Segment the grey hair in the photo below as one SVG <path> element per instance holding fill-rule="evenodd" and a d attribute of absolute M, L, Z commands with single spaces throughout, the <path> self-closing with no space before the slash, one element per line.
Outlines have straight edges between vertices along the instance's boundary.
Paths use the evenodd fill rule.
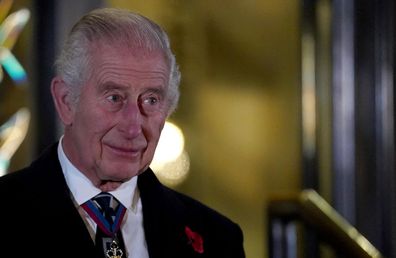
<path fill-rule="evenodd" d="M 71 91 L 73 95 L 74 101 L 77 101 L 83 84 L 89 77 L 91 72 L 90 56 L 91 54 L 90 50 L 93 44 L 97 42 L 105 42 L 117 46 L 125 46 L 132 50 L 139 49 L 148 53 L 155 50 L 162 51 L 168 63 L 170 69 L 167 99 L 169 104 L 168 115 L 170 115 L 177 107 L 179 96 L 180 72 L 173 53 L 170 47 L 169 39 L 165 31 L 158 25 L 144 16 L 126 10 L 113 8 L 103 8 L 92 11 L 81 18 L 74 26 L 70 32 L 65 42 L 60 54 L 55 62 L 55 66 L 56 74 L 61 77 L 68 86 L 73 88 Z"/>

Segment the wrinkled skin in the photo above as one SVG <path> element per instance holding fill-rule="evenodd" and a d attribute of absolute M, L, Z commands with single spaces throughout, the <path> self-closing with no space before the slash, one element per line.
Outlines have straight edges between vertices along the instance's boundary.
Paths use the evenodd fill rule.
<path fill-rule="evenodd" d="M 74 103 L 71 97 L 70 89 L 60 77 L 53 78 L 51 88 L 52 94 L 60 117 L 65 126 L 63 146 L 66 155 L 73 164 L 92 181 L 94 185 L 104 191 L 110 191 L 116 189 L 122 182 L 126 181 L 144 171 L 149 165 L 152 159 L 167 115 L 168 105 L 166 98 L 169 76 L 169 68 L 161 52 L 153 52 L 149 54 L 132 55 L 127 49 L 114 48 L 101 44 L 92 52 L 92 73 L 82 87 L 78 101 Z"/>

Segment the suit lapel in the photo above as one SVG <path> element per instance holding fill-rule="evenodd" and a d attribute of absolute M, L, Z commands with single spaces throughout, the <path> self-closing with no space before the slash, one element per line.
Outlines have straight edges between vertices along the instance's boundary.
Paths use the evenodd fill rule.
<path fill-rule="evenodd" d="M 166 257 L 192 257 L 187 255 L 191 248 L 188 245 L 188 240 L 185 233 L 185 227 L 187 224 L 187 218 L 184 213 L 183 204 L 172 194 L 170 194 L 170 189 L 164 187 L 158 180 L 150 169 L 140 175 L 138 179 L 138 185 L 140 192 L 143 209 L 143 216 L 145 233 L 149 254 L 151 258 Z"/>
<path fill-rule="evenodd" d="M 68 188 L 58 160 L 57 151 L 57 143 L 48 150 L 36 161 L 31 166 L 32 172 L 32 184 L 36 189 L 36 195 L 32 196 L 32 203 L 39 203 L 45 208 L 37 210 L 40 220 L 45 221 L 48 231 L 59 235 L 60 239 L 54 245 L 62 247 L 65 252 L 72 253 L 73 249 L 87 257 L 93 257 L 95 253 L 94 244 L 85 225 L 70 196 L 70 192 Z M 64 239 L 70 240 L 66 243 Z"/>

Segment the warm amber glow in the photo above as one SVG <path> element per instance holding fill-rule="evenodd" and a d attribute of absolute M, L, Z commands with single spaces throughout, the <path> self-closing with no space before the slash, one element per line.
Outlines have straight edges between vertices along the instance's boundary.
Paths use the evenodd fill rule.
<path fill-rule="evenodd" d="M 189 168 L 189 158 L 188 154 L 184 150 L 184 137 L 181 129 L 174 124 L 169 122 L 166 122 L 159 141 L 154 157 L 152 164 L 150 166 L 163 183 L 170 185 L 176 185 L 182 182 L 186 178 Z"/>
<path fill-rule="evenodd" d="M 315 87 L 315 49 L 314 40 L 311 35 L 303 34 L 302 37 L 302 50 L 303 54 L 302 59 L 302 115 L 303 137 L 304 144 L 303 145 L 304 151 L 307 156 L 311 157 L 315 151 L 316 143 L 316 137 L 315 133 L 316 129 L 316 105 L 315 98 L 316 94 Z"/>
<path fill-rule="evenodd" d="M 162 163 L 171 162 L 175 160 L 180 156 L 183 151 L 184 147 L 184 137 L 181 129 L 172 123 L 166 122 L 161 135 L 154 157 L 154 162 Z"/>

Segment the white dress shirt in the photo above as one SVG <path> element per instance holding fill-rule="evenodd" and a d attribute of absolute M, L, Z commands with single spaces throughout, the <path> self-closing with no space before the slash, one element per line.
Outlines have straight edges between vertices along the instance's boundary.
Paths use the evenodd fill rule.
<path fill-rule="evenodd" d="M 137 184 L 137 177 L 134 177 L 128 181 L 121 184 L 116 190 L 109 192 L 119 200 L 127 209 L 125 216 L 121 225 L 121 229 L 128 258 L 136 257 L 141 258 L 149 258 L 143 225 L 142 205 Z M 58 156 L 66 181 L 79 212 L 87 226 L 93 240 L 95 240 L 96 224 L 80 205 L 81 205 L 101 192 L 101 190 L 94 186 L 90 180 L 74 166 L 66 156 L 63 150 L 62 143 L 63 137 L 61 137 L 58 147 Z"/>

